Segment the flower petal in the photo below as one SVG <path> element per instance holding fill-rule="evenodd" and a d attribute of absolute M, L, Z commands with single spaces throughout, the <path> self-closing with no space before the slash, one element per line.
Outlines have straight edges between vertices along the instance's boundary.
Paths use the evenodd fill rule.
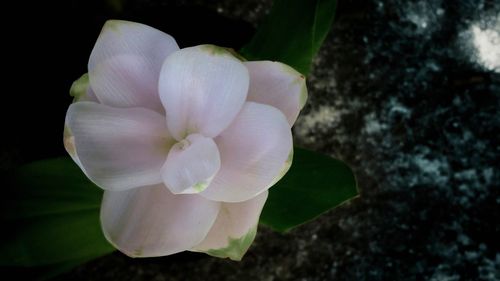
<path fill-rule="evenodd" d="M 76 155 L 75 139 L 70 129 L 67 124 L 65 124 L 63 134 L 63 142 L 65 149 L 71 157 L 74 162 L 78 165 L 83 172 L 87 175 L 86 171 L 82 165 L 80 160 L 77 154 Z"/>
<path fill-rule="evenodd" d="M 122 252 L 132 257 L 147 257 L 162 256 L 188 250 L 202 241 L 209 231 L 217 216 L 220 204 L 196 195 L 174 195 L 163 185 L 142 187 L 124 191 L 105 191 L 101 211 L 101 222 L 104 233 L 109 242 Z"/>
<path fill-rule="evenodd" d="M 210 45 L 203 45 L 184 49 L 174 53 L 167 58 L 161 70 L 159 86 L 160 97 L 166 111 L 168 129 L 177 140 L 181 140 L 191 133 L 199 133 L 207 137 L 215 137 L 230 124 L 241 109 L 246 99 L 249 82 L 248 72 L 245 66 L 225 49 Z"/>
<path fill-rule="evenodd" d="M 250 78 L 250 85 L 247 100 L 270 105 L 280 109 L 287 118 L 289 124 L 292 126 L 296 120 L 300 111 L 304 105 L 307 99 L 307 90 L 304 76 L 289 66 L 280 62 L 264 61 L 250 61 L 244 63 L 249 70 Z"/>
<path fill-rule="evenodd" d="M 78 102 L 70 105 L 66 118 L 66 123 L 74 138 L 74 147 L 79 160 L 88 177 L 101 188 L 109 190 L 122 190 L 135 187 L 160 183 L 161 179 L 160 169 L 166 158 L 169 149 L 173 142 L 166 129 L 163 116 L 153 111 L 141 108 L 114 108 L 104 105 L 91 102 Z"/>
<path fill-rule="evenodd" d="M 177 143 L 171 148 L 166 161 L 162 168 L 162 177 L 165 184 L 170 190 L 174 194 L 198 193 L 204 190 L 209 184 L 220 168 L 220 158 L 218 148 L 214 141 L 210 138 L 205 137 L 199 134 L 192 134 L 182 141 Z"/>
<path fill-rule="evenodd" d="M 77 102 L 86 101 L 98 102 L 97 98 L 94 93 L 92 89 L 90 88 L 88 74 L 86 73 L 78 79 L 74 81 L 70 89 L 70 95 L 74 97 L 73 103 Z M 65 122 L 63 137 L 64 146 L 66 150 L 76 164 L 81 168 L 84 173 L 86 173 L 77 155 L 74 141 L 74 137 L 70 129 Z"/>
<path fill-rule="evenodd" d="M 233 260 L 240 260 L 246 252 L 252 243 L 255 237 L 260 215 L 267 198 L 269 192 L 265 191 L 256 197 L 244 202 L 234 203 L 221 203 L 221 207 L 217 218 L 209 233 L 203 241 L 190 251 L 204 252 L 210 255 L 223 258 L 227 257 Z"/>
<path fill-rule="evenodd" d="M 160 70 L 163 62 L 168 55 L 180 48 L 172 37 L 154 28 L 138 23 L 115 20 L 111 20 L 106 22 L 90 56 L 88 67 L 91 86 L 100 101 L 105 104 L 115 107 L 146 107 L 162 113 L 163 111 L 159 98 L 157 88 Z"/>
<path fill-rule="evenodd" d="M 86 101 L 98 102 L 97 98 L 94 93 L 90 86 L 88 73 L 85 73 L 78 79 L 73 82 L 71 87 L 70 90 L 70 95 L 74 97 L 74 98 L 73 102 Z"/>
<path fill-rule="evenodd" d="M 221 158 L 221 168 L 207 189 L 200 194 L 211 200 L 229 202 L 239 202 L 247 200 L 268 189 L 285 165 L 292 147 L 292 139 L 291 130 L 285 116 L 277 109 L 271 106 L 252 102 L 247 102 L 233 123 L 220 135 L 215 139 Z"/>

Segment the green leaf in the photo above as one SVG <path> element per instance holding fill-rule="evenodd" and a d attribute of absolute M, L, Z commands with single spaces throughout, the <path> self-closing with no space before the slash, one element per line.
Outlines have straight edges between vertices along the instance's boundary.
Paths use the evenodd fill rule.
<path fill-rule="evenodd" d="M 90 258 L 84 258 L 75 260 L 71 260 L 59 263 L 49 265 L 30 267 L 0 267 L 0 271 L 9 276 L 16 276 L 16 280 L 25 280 L 42 281 L 49 280 L 55 277 L 60 274 L 70 270 L 75 267 L 79 265 L 88 262 L 96 257 L 92 257 Z"/>
<path fill-rule="evenodd" d="M 318 153 L 295 147 L 293 163 L 287 174 L 275 185 L 269 189 L 269 196 L 263 210 L 260 220 L 260 222 L 278 231 L 285 231 L 311 220 L 330 209 L 337 206 L 354 197 L 358 194 L 355 178 L 350 168 L 344 163 L 340 161 Z"/>
<path fill-rule="evenodd" d="M 3 228 L 2 239 L 3 243 L 0 247 L 0 266 L 20 267 L 47 266 L 54 265 L 57 269 L 57 264 L 67 266 L 81 260 L 88 260 L 111 252 L 115 249 L 105 240 L 100 227 L 99 210 L 103 191 L 90 182 L 75 163 L 70 158 L 59 158 L 36 162 L 23 166 L 13 175 L 8 187 L 7 200 L 2 205 L 1 219 Z"/>
<path fill-rule="evenodd" d="M 274 4 L 269 14 L 257 31 L 255 35 L 249 43 L 241 49 L 242 55 L 249 60 L 268 60 L 279 61 L 289 65 L 306 76 L 309 73 L 312 61 L 329 31 L 333 21 L 336 5 L 336 0 L 275 0 Z"/>
<path fill-rule="evenodd" d="M 15 172 L 10 183 L 9 193 L 11 197 L 7 203 L 9 207 L 6 212 L 0 213 L 0 219 L 5 220 L 11 220 L 37 217 L 58 214 L 65 214 L 70 212 L 88 210 L 95 210 L 99 208 L 102 196 L 102 190 L 89 181 L 78 166 L 69 158 L 55 158 L 34 162 L 23 166 Z"/>

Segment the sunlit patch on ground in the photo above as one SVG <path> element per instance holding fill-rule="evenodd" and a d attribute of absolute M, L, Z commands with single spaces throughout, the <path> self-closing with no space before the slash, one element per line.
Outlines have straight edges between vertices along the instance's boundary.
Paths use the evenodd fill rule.
<path fill-rule="evenodd" d="M 500 72 L 500 16 L 499 14 L 490 26 L 485 27 L 477 23 L 472 25 L 471 26 L 470 31 L 472 32 L 472 36 L 473 44 L 476 50 L 478 63 L 479 63 L 488 69 Z"/>

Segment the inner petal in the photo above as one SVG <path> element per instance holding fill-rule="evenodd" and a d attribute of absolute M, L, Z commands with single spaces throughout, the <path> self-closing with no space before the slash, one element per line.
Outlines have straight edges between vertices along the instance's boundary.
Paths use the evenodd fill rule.
<path fill-rule="evenodd" d="M 173 145 L 169 152 L 167 159 L 162 168 L 162 179 L 171 192 L 175 194 L 183 194 L 198 193 L 204 190 L 210 183 L 220 168 L 220 156 L 218 148 L 213 139 L 204 136 L 200 134 L 191 134 L 184 139 Z"/>
<path fill-rule="evenodd" d="M 171 54 L 164 62 L 160 74 L 158 88 L 161 100 L 166 112 L 167 127 L 176 140 L 180 140 L 193 133 L 197 133 L 213 138 L 220 134 L 234 119 L 240 111 L 246 99 L 249 85 L 249 74 L 245 66 L 236 58 L 224 49 L 210 45 L 201 45 L 180 50 Z"/>

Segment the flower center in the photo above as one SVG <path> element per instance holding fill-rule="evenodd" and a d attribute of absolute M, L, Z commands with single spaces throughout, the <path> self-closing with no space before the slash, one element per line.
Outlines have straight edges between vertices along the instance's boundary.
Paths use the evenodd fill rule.
<path fill-rule="evenodd" d="M 220 158 L 219 151 L 216 144 L 212 139 L 199 134 L 190 134 L 185 138 L 175 143 L 171 148 L 168 154 L 167 159 L 162 169 L 162 177 L 165 184 L 173 194 L 191 194 L 201 192 L 207 188 L 220 168 Z"/>
<path fill-rule="evenodd" d="M 191 144 L 191 143 L 188 139 L 184 139 L 179 142 L 178 143 L 178 148 L 181 150 L 186 150 Z"/>

